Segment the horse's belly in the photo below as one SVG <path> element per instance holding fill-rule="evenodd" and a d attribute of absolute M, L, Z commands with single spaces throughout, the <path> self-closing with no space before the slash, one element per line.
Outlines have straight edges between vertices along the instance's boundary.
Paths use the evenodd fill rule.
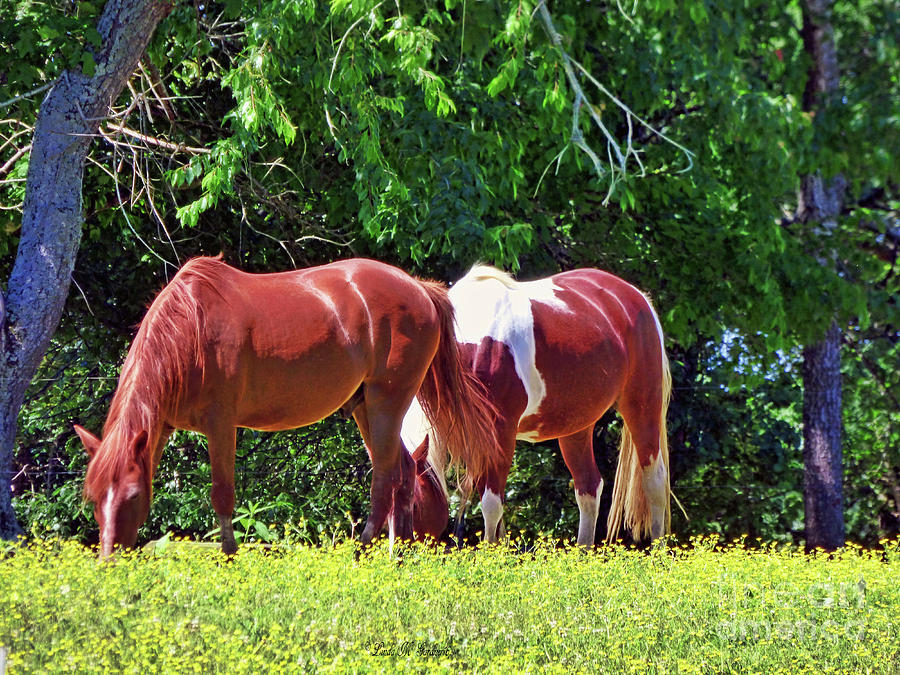
<path fill-rule="evenodd" d="M 619 368 L 610 367 L 610 361 L 602 360 L 600 364 L 592 358 L 580 360 L 575 359 L 565 368 L 553 371 L 547 369 L 542 373 L 544 385 L 543 396 L 533 413 L 523 415 L 519 422 L 517 439 L 535 442 L 544 441 L 570 435 L 579 431 L 594 423 L 615 403 L 621 388 L 622 374 Z"/>
<path fill-rule="evenodd" d="M 256 410 L 239 417 L 236 426 L 263 431 L 280 431 L 294 429 L 311 425 L 323 419 L 339 408 L 341 404 L 331 409 L 326 408 L 298 410 L 274 406 L 264 410 Z"/>
<path fill-rule="evenodd" d="M 256 367 L 244 384 L 244 395 L 238 403 L 237 426 L 267 431 L 286 430 L 310 425 L 332 414 L 351 398 L 362 382 L 364 374 L 361 369 L 349 367 L 345 360 L 344 367 L 317 368 L 313 366 L 297 368 L 275 363 Z"/>
<path fill-rule="evenodd" d="M 597 421 L 611 406 L 614 401 L 610 401 L 585 407 L 570 408 L 548 405 L 540 407 L 536 414 L 523 418 L 518 425 L 517 439 L 532 442 L 542 442 L 570 435 L 582 430 Z"/>

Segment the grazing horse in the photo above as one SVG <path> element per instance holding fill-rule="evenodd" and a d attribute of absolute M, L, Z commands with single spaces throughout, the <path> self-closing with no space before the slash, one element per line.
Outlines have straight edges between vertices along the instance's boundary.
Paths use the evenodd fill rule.
<path fill-rule="evenodd" d="M 563 458 L 572 475 L 580 517 L 577 543 L 587 546 L 593 545 L 603 482 L 593 454 L 592 439 L 595 422 L 614 404 L 624 421 L 608 526 L 608 540 L 616 538 L 624 522 L 636 540 L 669 532 L 670 522 L 668 451 L 665 419 L 672 384 L 659 320 L 648 298 L 622 279 L 597 269 L 578 269 L 531 282 L 518 282 L 502 271 L 479 264 L 449 290 L 457 319 L 457 342 L 471 372 L 485 385 L 498 412 L 495 423 L 501 455 L 479 472 L 469 470 L 460 517 L 472 487 L 480 493 L 487 542 L 495 541 L 501 534 L 504 492 L 517 439 L 534 442 L 558 439 Z M 438 475 L 442 475 L 448 458 L 439 431 L 431 429 L 420 407 L 414 401 L 403 422 L 403 439 L 414 448 L 424 434 L 431 436 L 430 459 Z"/>
<path fill-rule="evenodd" d="M 415 539 L 422 541 L 435 542 L 443 535 L 447 528 L 449 517 L 449 499 L 445 481 L 438 474 L 428 456 L 429 438 L 426 434 L 420 446 L 411 454 L 415 465 L 415 482 L 413 496 L 413 524 Z"/>
<path fill-rule="evenodd" d="M 414 471 L 427 448 L 417 456 L 404 450 L 399 436 L 403 416 L 418 391 L 419 400 L 441 437 L 446 435 L 452 456 L 481 472 L 495 442 L 492 426 L 493 409 L 480 384 L 462 365 L 453 330 L 453 310 L 444 285 L 418 280 L 387 264 L 358 258 L 302 270 L 270 274 L 247 274 L 210 257 L 190 260 L 152 302 L 128 353 L 103 431 L 103 441 L 81 427 L 75 427 L 90 457 L 84 487 L 100 528 L 101 556 L 109 556 L 115 544 L 134 546 L 139 526 L 147 519 L 152 495 L 152 480 L 168 437 L 175 428 L 200 432 L 207 437 L 212 479 L 211 500 L 220 524 L 223 553 L 237 551 L 232 526 L 236 427 L 273 431 L 309 425 L 340 409 L 356 420 L 372 462 L 371 510 L 360 540 L 367 545 L 390 519 L 391 532 L 406 539 L 413 536 L 413 497 L 430 483 Z"/>

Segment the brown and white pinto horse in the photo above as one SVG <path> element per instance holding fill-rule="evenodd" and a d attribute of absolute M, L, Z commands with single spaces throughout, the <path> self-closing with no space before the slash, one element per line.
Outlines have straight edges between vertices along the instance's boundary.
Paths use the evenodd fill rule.
<path fill-rule="evenodd" d="M 101 556 L 109 556 L 115 544 L 132 546 L 149 511 L 153 478 L 167 439 L 175 428 L 196 431 L 206 435 L 212 471 L 211 501 L 220 523 L 223 552 L 237 550 L 232 528 L 236 426 L 272 431 L 309 425 L 340 409 L 355 418 L 372 461 L 371 511 L 360 540 L 367 544 L 381 531 L 390 513 L 392 533 L 410 539 L 413 533 L 413 496 L 417 491 L 416 458 L 403 449 L 400 437 L 401 419 L 416 394 L 442 436 L 447 435 L 452 456 L 481 471 L 495 441 L 492 428 L 493 408 L 470 372 L 463 369 L 453 331 L 453 310 L 443 285 L 414 279 L 397 268 L 371 260 L 355 259 L 302 270 L 271 274 L 248 274 L 230 267 L 217 259 L 199 258 L 189 261 L 153 301 L 128 353 L 104 428 L 102 441 L 81 427 L 75 427 L 90 457 L 85 483 L 85 497 L 95 504 L 94 513 L 100 528 Z"/>
<path fill-rule="evenodd" d="M 670 529 L 670 490 L 665 420 L 671 389 L 671 378 L 659 320 L 649 300 L 640 291 L 614 275 L 594 269 L 578 269 L 531 282 L 517 282 L 505 273 L 487 266 L 476 266 L 449 291 L 457 315 L 457 340 L 471 371 L 486 387 L 498 411 L 495 428 L 503 454 L 482 472 L 468 471 L 481 498 L 485 540 L 494 541 L 501 535 L 504 491 L 517 439 L 535 442 L 558 438 L 564 460 L 572 475 L 580 514 L 578 544 L 593 545 L 603 482 L 593 455 L 592 438 L 595 422 L 614 404 L 624 421 L 608 527 L 608 540 L 616 539 L 623 522 L 636 539 L 661 536 Z M 438 433 L 431 429 L 414 401 L 403 425 L 403 440 L 414 448 L 423 434 L 431 435 L 430 458 L 440 476 L 447 461 Z"/>

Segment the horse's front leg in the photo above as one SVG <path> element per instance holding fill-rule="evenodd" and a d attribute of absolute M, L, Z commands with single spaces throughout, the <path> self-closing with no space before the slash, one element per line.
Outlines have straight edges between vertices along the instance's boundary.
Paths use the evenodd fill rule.
<path fill-rule="evenodd" d="M 234 476 L 236 432 L 234 426 L 207 433 L 208 447 L 211 466 L 212 485 L 211 492 L 211 501 L 219 523 L 222 552 L 229 556 L 237 552 L 237 548 L 232 523 L 235 499 Z"/>
<path fill-rule="evenodd" d="M 579 510 L 579 526 L 577 544 L 588 548 L 593 547 L 603 485 L 603 480 L 596 463 L 593 451 L 593 434 L 594 424 L 578 432 L 558 439 L 563 458 L 573 478 L 576 500 Z"/>
<path fill-rule="evenodd" d="M 360 537 L 360 541 L 364 546 L 370 544 L 382 531 L 387 523 L 389 530 L 389 536 L 392 548 L 395 537 L 408 540 L 413 539 L 413 526 L 412 509 L 414 469 L 406 467 L 401 453 L 393 464 L 382 458 L 376 460 L 373 452 L 373 471 L 370 492 L 371 503 L 369 516 Z"/>
<path fill-rule="evenodd" d="M 465 515 L 473 488 L 471 482 L 467 482 L 465 486 L 461 485 L 459 487 L 460 501 L 454 533 L 456 538 L 457 548 L 462 548 L 466 533 Z"/>
<path fill-rule="evenodd" d="M 480 485 L 482 514 L 484 519 L 484 529 L 483 540 L 488 543 L 495 543 L 505 537 L 506 532 L 503 517 L 505 489 L 512 462 L 516 437 L 516 426 L 508 422 L 497 425 L 497 437 L 502 454 L 496 468 L 489 470 L 483 481 L 477 481 Z"/>
<path fill-rule="evenodd" d="M 486 543 L 497 543 L 501 535 L 501 526 L 503 514 L 503 490 L 490 483 L 485 488 L 482 494 L 481 501 L 481 505 L 484 522 L 484 529 L 483 538 Z"/>

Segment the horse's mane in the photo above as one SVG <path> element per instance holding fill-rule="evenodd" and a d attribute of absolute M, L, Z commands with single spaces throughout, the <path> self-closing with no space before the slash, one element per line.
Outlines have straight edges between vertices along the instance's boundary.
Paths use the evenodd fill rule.
<path fill-rule="evenodd" d="M 508 273 L 492 266 L 481 263 L 476 263 L 470 270 L 458 283 L 465 281 L 475 281 L 494 280 L 499 282 L 509 288 L 515 288 L 519 283 Z"/>
<path fill-rule="evenodd" d="M 106 487 L 133 458 L 129 451 L 134 438 L 144 429 L 148 435 L 145 452 L 149 454 L 159 440 L 162 416 L 176 408 L 184 392 L 187 377 L 193 368 L 204 369 L 203 343 L 205 338 L 205 323 L 204 308 L 198 296 L 199 285 L 220 294 L 222 272 L 229 269 L 219 258 L 196 258 L 187 262 L 155 298 L 142 321 L 124 363 L 103 431 L 103 443 L 89 464 L 85 482 L 85 497 L 95 502 Z M 152 466 L 146 476 L 150 481 Z"/>

